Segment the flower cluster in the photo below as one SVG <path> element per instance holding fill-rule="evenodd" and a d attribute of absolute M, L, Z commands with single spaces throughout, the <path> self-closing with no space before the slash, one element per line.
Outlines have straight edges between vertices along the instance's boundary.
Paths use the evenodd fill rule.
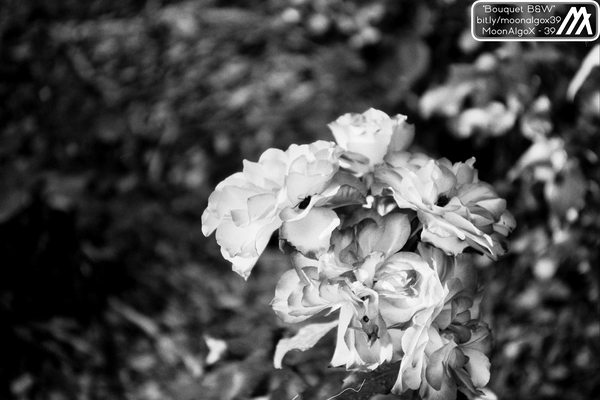
<path fill-rule="evenodd" d="M 468 252 L 475 252 L 496 259 L 507 251 L 507 236 L 515 226 L 514 219 L 492 186 L 479 180 L 474 159 L 456 163 L 408 152 L 414 132 L 404 116 L 391 117 L 380 111 L 371 109 L 362 114 L 346 114 L 329 125 L 338 144 L 322 141 L 300 146 L 293 145 L 286 151 L 268 149 L 256 163 L 245 161 L 243 172 L 232 175 L 218 185 L 202 218 L 204 235 L 214 232 L 224 257 L 231 262 L 235 271 L 247 278 L 274 231 L 279 230 L 280 249 L 289 254 L 293 268 L 282 274 L 271 307 L 284 322 L 299 323 L 317 315 L 337 313 L 331 328 L 337 327 L 337 342 L 331 364 L 352 370 L 371 371 L 383 363 L 399 362 L 398 377 L 391 392 L 398 394 L 413 390 L 424 399 L 455 399 L 457 389 L 473 394 L 488 383 L 490 365 L 487 357 L 491 344 L 490 332 L 479 316 L 480 286 Z M 284 353 L 293 348 L 305 349 L 315 343 L 314 337 L 303 343 L 300 336 L 292 347 L 285 347 L 276 353 L 275 365 L 280 366 Z M 328 331 L 319 330 L 319 338 Z"/>

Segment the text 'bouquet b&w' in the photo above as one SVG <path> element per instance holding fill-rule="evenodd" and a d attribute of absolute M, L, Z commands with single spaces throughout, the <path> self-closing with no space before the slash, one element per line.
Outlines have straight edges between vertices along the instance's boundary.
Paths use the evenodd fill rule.
<path fill-rule="evenodd" d="M 275 354 L 275 366 L 280 367 L 285 353 L 294 348 L 306 349 L 331 330 L 337 327 L 337 341 L 331 364 L 355 371 L 372 371 L 384 363 L 398 363 L 398 374 L 391 393 L 401 394 L 409 391 L 423 399 L 454 399 L 458 390 L 475 395 L 489 380 L 491 336 L 487 326 L 480 318 L 479 307 L 482 291 L 469 252 L 484 254 L 495 260 L 507 251 L 507 235 L 515 228 L 515 220 L 492 186 L 479 180 L 474 158 L 456 163 L 406 151 L 415 133 L 402 114 L 392 117 L 372 108 L 363 114 L 345 114 L 329 125 L 337 143 L 321 141 L 306 145 L 292 145 L 287 150 L 267 149 L 257 162 L 244 161 L 243 171 L 230 176 L 217 186 L 202 217 L 204 235 L 215 232 L 223 257 L 232 263 L 234 271 L 247 279 L 274 231 L 279 230 L 280 248 L 290 257 L 293 268 L 284 273 L 277 286 L 271 306 L 284 322 L 299 323 L 319 314 L 337 312 L 333 321 L 304 325 L 292 340 L 283 338 Z"/>

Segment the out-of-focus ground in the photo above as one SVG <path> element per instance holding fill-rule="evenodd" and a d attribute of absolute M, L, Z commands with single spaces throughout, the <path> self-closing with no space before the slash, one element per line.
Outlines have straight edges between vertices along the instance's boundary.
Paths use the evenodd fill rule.
<path fill-rule="evenodd" d="M 495 335 L 490 388 L 500 399 L 590 399 L 599 397 L 600 336 L 599 305 L 600 187 L 600 74 L 592 43 L 478 43 L 469 36 L 469 1 L 343 1 L 339 0 L 227 1 L 34 1 L 4 0 L 0 7 L 0 399 L 320 399 L 338 394 L 345 372 L 326 368 L 332 352 L 331 337 L 307 353 L 289 353 L 283 371 L 272 368 L 273 345 L 293 329 L 279 322 L 269 306 L 277 279 L 289 265 L 273 241 L 247 282 L 231 271 L 213 240 L 201 234 L 201 214 L 216 183 L 242 168 L 242 159 L 256 160 L 265 149 L 333 139 L 325 125 L 346 112 L 362 112 L 371 107 L 407 115 L 418 131 L 413 149 L 457 161 L 476 156 L 481 179 L 494 183 L 518 221 L 511 252 L 499 262 L 477 261 L 486 287 L 483 309 Z"/>

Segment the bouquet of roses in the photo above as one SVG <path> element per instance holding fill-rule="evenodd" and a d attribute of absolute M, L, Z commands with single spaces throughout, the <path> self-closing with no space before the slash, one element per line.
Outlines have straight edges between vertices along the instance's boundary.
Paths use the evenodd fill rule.
<path fill-rule="evenodd" d="M 271 149 L 264 152 L 256 163 L 245 161 L 243 171 L 230 176 L 217 186 L 202 217 L 204 235 L 215 232 L 223 257 L 232 263 L 234 271 L 247 278 L 274 231 L 279 230 L 280 248 L 290 257 L 293 268 L 284 273 L 277 286 L 271 306 L 284 323 L 298 323 L 316 315 L 339 310 L 334 321 L 304 326 L 292 341 L 283 339 L 275 354 L 275 365 L 279 368 L 286 351 L 295 348 L 305 350 L 332 329 L 337 328 L 337 342 L 331 364 L 355 371 L 372 371 L 384 363 L 400 363 L 392 393 L 400 394 L 411 390 L 424 399 L 455 399 L 457 389 L 469 394 L 476 394 L 489 380 L 490 331 L 478 315 L 481 291 L 470 254 L 474 252 L 496 259 L 507 251 L 507 235 L 515 226 L 514 219 L 492 186 L 479 180 L 474 158 L 456 163 L 406 151 L 414 136 L 413 128 L 402 115 L 391 117 L 380 111 L 371 109 L 362 114 L 345 114 L 329 125 L 337 142 L 318 141 L 308 145 L 291 145 L 287 151 Z"/>

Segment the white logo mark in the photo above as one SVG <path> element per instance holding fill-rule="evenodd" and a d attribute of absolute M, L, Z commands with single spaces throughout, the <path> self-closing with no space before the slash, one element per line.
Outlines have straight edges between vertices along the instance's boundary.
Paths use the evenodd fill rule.
<path fill-rule="evenodd" d="M 588 14 L 585 7 L 580 7 L 578 12 L 575 7 L 571 7 L 563 22 L 557 31 L 557 35 L 561 34 L 569 21 L 573 16 L 573 20 L 566 33 L 568 35 L 570 35 L 576 26 L 579 21 L 580 17 L 583 17 L 581 24 L 575 33 L 575 35 L 580 35 L 585 26 L 588 35 L 592 35 L 592 30 L 590 22 L 590 18 L 591 14 Z"/>

